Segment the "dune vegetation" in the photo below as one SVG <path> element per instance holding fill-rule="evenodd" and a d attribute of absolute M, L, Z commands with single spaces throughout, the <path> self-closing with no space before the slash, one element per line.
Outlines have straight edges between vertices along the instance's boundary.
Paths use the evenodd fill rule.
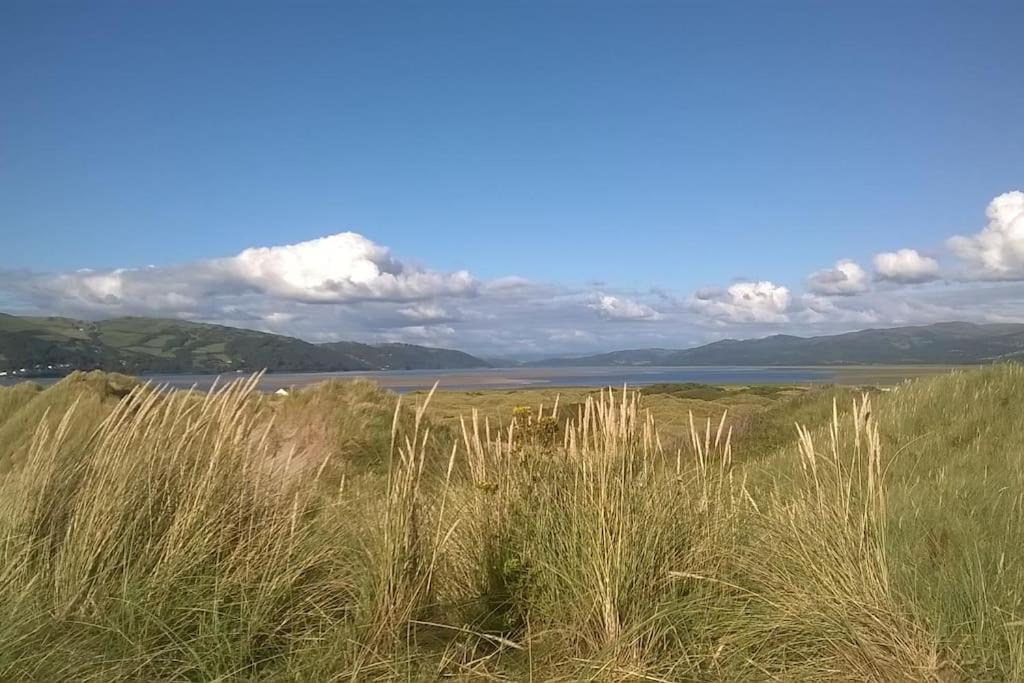
<path fill-rule="evenodd" d="M 283 396 L 258 394 L 253 380 L 241 380 L 210 393 L 163 391 L 117 375 L 75 374 L 45 391 L 27 384 L 0 390 L 0 680 L 468 680 L 809 681 L 1024 680 L 1024 462 L 1019 458 L 1024 440 L 1024 367 L 1005 364 L 910 381 L 884 393 L 827 388 L 797 392 L 759 389 L 739 397 L 710 388 L 684 387 L 588 392 L 503 414 L 431 408 L 429 395 L 400 399 L 366 382 L 329 382 Z"/>

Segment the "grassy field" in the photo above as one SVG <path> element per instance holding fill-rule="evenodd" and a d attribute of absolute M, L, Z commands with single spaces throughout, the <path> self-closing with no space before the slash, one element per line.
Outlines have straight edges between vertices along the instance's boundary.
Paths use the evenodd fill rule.
<path fill-rule="evenodd" d="M 256 393 L 253 382 L 238 382 L 215 393 L 159 392 L 118 375 L 76 374 L 45 390 L 24 385 L 0 390 L 0 680 L 431 680 L 844 681 L 1024 680 L 1024 421 L 1024 367 L 1001 365 L 913 380 L 883 392 L 844 387 L 787 388 L 662 385 L 634 391 L 443 392 L 399 398 L 367 382 L 328 382 L 281 397 Z"/>
<path fill-rule="evenodd" d="M 702 423 L 710 417 L 716 424 L 725 416 L 734 431 L 733 447 L 754 442 L 759 451 L 768 435 L 762 433 L 778 420 L 785 439 L 793 436 L 793 421 L 801 407 L 830 405 L 833 397 L 842 397 L 851 400 L 861 390 L 850 386 L 718 386 L 691 384 L 655 384 L 638 390 L 643 397 L 643 409 L 654 417 L 664 447 L 677 448 L 689 440 L 690 418 Z M 588 388 L 527 388 L 471 391 L 434 391 L 426 413 L 439 424 L 460 433 L 462 422 L 476 414 L 478 421 L 506 429 L 517 416 L 541 415 L 557 411 L 560 424 L 572 419 L 588 400 L 598 400 L 607 390 Z M 425 402 L 429 392 L 414 392 L 407 396 L 412 401 Z M 824 419 L 823 413 L 813 419 Z"/>

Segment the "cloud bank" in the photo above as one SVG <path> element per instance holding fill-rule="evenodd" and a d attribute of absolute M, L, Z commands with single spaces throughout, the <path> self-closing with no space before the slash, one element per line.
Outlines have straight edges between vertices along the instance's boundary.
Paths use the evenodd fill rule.
<path fill-rule="evenodd" d="M 258 329 L 318 341 L 349 339 L 368 342 L 397 341 L 461 348 L 474 353 L 522 358 L 573 352 L 585 353 L 640 346 L 683 347 L 726 337 L 749 337 L 775 333 L 826 334 L 873 326 L 880 327 L 954 320 L 1024 322 L 1024 193 L 1015 190 L 995 197 L 988 206 L 984 228 L 977 233 L 949 238 L 942 259 L 952 265 L 944 270 L 934 249 L 907 248 L 874 254 L 872 275 L 851 258 L 840 258 L 831 266 L 810 273 L 802 289 L 765 279 L 744 278 L 724 286 L 705 287 L 690 294 L 652 287 L 642 290 L 614 286 L 603 278 L 597 263 L 591 283 L 579 286 L 530 280 L 516 275 L 481 280 L 465 270 L 448 272 L 419 265 L 356 232 L 342 232 L 299 243 L 248 248 L 235 255 L 169 266 L 47 273 L 0 271 L 0 308 L 14 313 L 66 315 L 93 319 L 130 315 L 173 317 Z"/>
<path fill-rule="evenodd" d="M 261 295 L 287 302 L 342 304 L 365 301 L 407 302 L 442 296 L 469 296 L 476 293 L 479 284 L 465 271 L 440 273 L 409 266 L 391 256 L 389 250 L 356 233 L 344 232 L 296 244 L 246 249 L 234 257 L 213 259 L 179 266 L 104 271 L 82 270 L 50 277 L 35 277 L 26 285 L 31 296 L 47 298 L 88 311 L 118 314 L 147 311 L 170 312 L 202 307 L 211 298 L 238 297 Z"/>

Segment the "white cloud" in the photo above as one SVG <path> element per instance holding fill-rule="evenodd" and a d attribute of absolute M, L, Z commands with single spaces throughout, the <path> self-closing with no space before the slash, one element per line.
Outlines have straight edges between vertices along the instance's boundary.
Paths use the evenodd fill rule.
<path fill-rule="evenodd" d="M 443 322 L 450 322 L 457 321 L 458 317 L 436 303 L 420 302 L 412 305 L 397 309 L 399 314 L 420 325 L 427 324 L 437 324 Z"/>
<path fill-rule="evenodd" d="M 285 325 L 294 321 L 297 317 L 291 313 L 275 312 L 277 311 L 264 315 L 263 318 L 264 322 L 271 325 Z"/>
<path fill-rule="evenodd" d="M 264 293 L 288 299 L 313 303 L 337 303 L 375 299 L 398 301 L 414 300 L 442 294 L 458 295 L 470 292 L 477 286 L 467 271 L 444 274 L 416 269 L 402 263 L 391 256 L 389 250 L 356 233 L 346 232 L 291 245 L 246 249 L 235 257 L 213 261 L 211 266 L 224 272 L 226 279 L 237 279 Z"/>
<path fill-rule="evenodd" d="M 1011 280 L 1024 279 L 1024 191 L 1011 191 L 998 196 L 991 201 L 986 211 L 988 221 L 983 231 L 971 236 L 954 236 L 946 242 L 955 255 L 961 259 L 966 266 L 965 278 L 979 280 Z"/>
<path fill-rule="evenodd" d="M 905 284 L 923 283 L 937 279 L 939 274 L 939 264 L 935 259 L 921 254 L 916 249 L 900 249 L 894 252 L 884 252 L 876 254 L 873 259 L 875 278 L 879 280 Z"/>
<path fill-rule="evenodd" d="M 611 295 L 599 294 L 596 302 L 587 305 L 590 309 L 597 311 L 605 318 L 615 320 L 651 321 L 660 320 L 664 316 L 649 306 L 631 299 Z"/>
<path fill-rule="evenodd" d="M 567 329 L 563 330 L 556 330 L 548 332 L 548 340 L 556 344 L 567 345 L 583 343 L 588 344 L 593 344 L 598 341 L 598 337 L 592 333 L 584 330 L 576 329 Z"/>
<path fill-rule="evenodd" d="M 847 296 L 864 293 L 870 289 L 868 276 L 861 266 L 852 260 L 845 259 L 837 262 L 832 268 L 820 270 L 813 273 L 808 277 L 808 288 L 812 293 L 827 296 Z"/>
<path fill-rule="evenodd" d="M 379 336 L 378 341 L 389 343 L 408 343 L 440 347 L 456 347 L 458 343 L 456 330 L 449 326 L 433 326 L 417 326 L 407 327 L 397 331 L 384 332 Z"/>
<path fill-rule="evenodd" d="M 490 280 L 483 284 L 484 288 L 490 291 L 513 292 L 531 287 L 533 283 L 525 278 L 517 276 L 505 276 Z"/>
<path fill-rule="evenodd" d="M 786 287 L 777 285 L 769 281 L 738 282 L 731 285 L 725 290 L 700 290 L 691 300 L 691 309 L 717 320 L 740 323 L 779 323 L 788 321 L 787 313 L 791 300 L 790 292 Z"/>
<path fill-rule="evenodd" d="M 796 309 L 796 320 L 802 323 L 830 325 L 846 325 L 851 324 L 864 325 L 877 323 L 880 319 L 879 313 L 867 302 L 862 303 L 848 298 L 842 300 L 842 306 L 836 304 L 838 299 L 810 294 L 803 294 L 791 305 L 791 309 Z"/>
<path fill-rule="evenodd" d="M 37 276 L 28 283 L 35 296 L 58 301 L 64 306 L 99 314 L 115 315 L 135 312 L 192 314 L 211 305 L 211 299 L 236 298 L 254 294 L 273 298 L 279 301 L 325 304 L 346 304 L 365 301 L 411 302 L 442 296 L 465 297 L 476 295 L 480 286 L 467 271 L 441 273 L 411 266 L 394 258 L 387 249 L 356 233 L 346 232 L 291 245 L 247 249 L 236 256 L 174 266 L 102 271 L 83 270 L 51 276 Z"/>

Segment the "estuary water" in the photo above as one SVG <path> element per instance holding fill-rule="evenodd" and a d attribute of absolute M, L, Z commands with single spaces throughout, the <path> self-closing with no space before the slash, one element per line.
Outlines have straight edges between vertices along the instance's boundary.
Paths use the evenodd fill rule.
<path fill-rule="evenodd" d="M 400 393 L 429 389 L 438 381 L 439 389 L 458 390 L 472 390 L 556 387 L 644 386 L 659 383 L 744 384 L 799 384 L 836 382 L 837 371 L 829 368 L 765 367 L 671 367 L 637 366 L 603 366 L 597 367 L 530 368 L 517 367 L 440 370 L 410 370 L 315 373 L 274 373 L 263 376 L 259 388 L 264 391 L 293 388 L 331 379 L 349 380 L 360 377 L 372 380 L 387 388 Z M 216 380 L 219 384 L 243 375 L 231 373 L 219 375 L 182 374 L 174 375 L 148 375 L 140 378 L 157 384 L 180 388 L 209 389 Z M 10 384 L 20 381 L 32 381 L 46 385 L 60 380 L 52 378 L 34 378 L 27 380 L 5 377 L 0 379 L 0 384 Z"/>

